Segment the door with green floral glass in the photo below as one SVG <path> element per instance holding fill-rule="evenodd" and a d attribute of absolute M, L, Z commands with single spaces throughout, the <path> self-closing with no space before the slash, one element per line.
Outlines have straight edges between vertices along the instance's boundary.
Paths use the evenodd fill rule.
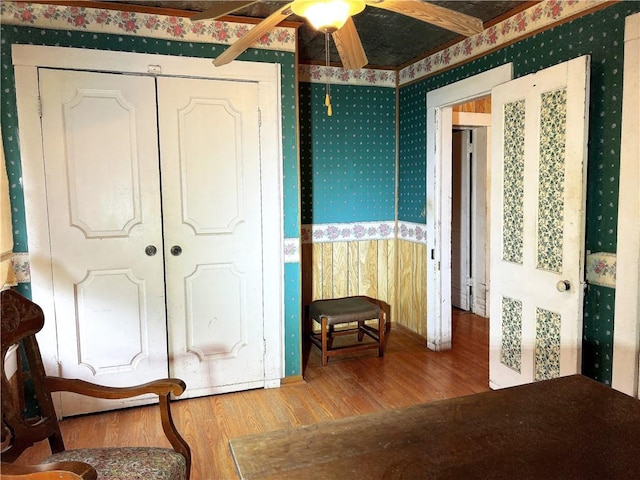
<path fill-rule="evenodd" d="M 490 363 L 490 384 L 492 388 L 502 388 L 580 372 L 584 284 L 584 250 L 589 68 L 589 57 L 581 57 L 495 87 L 492 92 L 491 236 Z"/>

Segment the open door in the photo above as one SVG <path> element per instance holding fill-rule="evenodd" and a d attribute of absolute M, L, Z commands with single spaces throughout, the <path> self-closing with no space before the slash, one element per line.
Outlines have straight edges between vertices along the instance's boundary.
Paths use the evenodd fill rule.
<path fill-rule="evenodd" d="M 580 372 L 584 285 L 584 251 L 588 109 L 589 57 L 581 57 L 495 87 L 492 92 L 492 116 L 491 217 L 490 384 L 492 388 L 501 388 Z"/>

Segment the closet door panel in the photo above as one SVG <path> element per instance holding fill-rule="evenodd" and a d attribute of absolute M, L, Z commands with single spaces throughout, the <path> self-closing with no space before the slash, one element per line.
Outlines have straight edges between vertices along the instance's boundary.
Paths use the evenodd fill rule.
<path fill-rule="evenodd" d="M 55 309 L 55 318 L 48 318 L 47 322 L 56 322 L 59 375 L 107 385 L 121 386 L 137 384 L 168 375 L 166 327 L 158 158 L 154 79 L 143 77 L 100 73 L 43 69 L 40 73 L 44 161 Z M 61 399 L 64 416 L 149 402 L 146 398 L 129 401 L 109 402 L 70 395 Z M 152 256 L 146 247 L 155 247 L 159 254 Z"/>
<path fill-rule="evenodd" d="M 187 396 L 196 396 L 264 386 L 264 352 L 261 191 L 259 134 L 258 87 L 256 83 L 180 78 L 158 78 L 158 96 L 166 265 L 170 368 L 171 374 L 187 382 Z"/>

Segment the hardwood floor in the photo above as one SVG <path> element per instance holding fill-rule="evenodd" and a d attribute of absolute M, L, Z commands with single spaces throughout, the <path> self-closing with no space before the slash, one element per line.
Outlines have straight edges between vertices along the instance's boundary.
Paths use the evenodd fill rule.
<path fill-rule="evenodd" d="M 453 321 L 453 349 L 445 352 L 428 352 L 422 338 L 400 327 L 394 327 L 390 332 L 384 358 L 379 358 L 371 351 L 348 357 L 333 357 L 323 369 L 317 347 L 309 351 L 305 371 L 305 381 L 275 389 L 261 389 L 174 402 L 172 408 L 176 424 L 192 448 L 193 460 L 192 480 L 238 479 L 228 445 L 229 439 L 250 434 L 295 427 L 349 416 L 365 414 L 489 390 L 488 385 L 488 319 L 454 310 Z M 140 407 L 130 409 L 66 419 L 61 424 L 67 449 L 91 446 L 168 445 L 163 436 L 155 407 Z M 18 460 L 26 463 L 38 461 L 48 455 L 48 446 L 39 444 Z"/>

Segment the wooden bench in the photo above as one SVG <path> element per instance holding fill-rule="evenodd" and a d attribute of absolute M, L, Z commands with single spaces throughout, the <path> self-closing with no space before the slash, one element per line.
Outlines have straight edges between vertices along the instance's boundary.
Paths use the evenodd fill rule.
<path fill-rule="evenodd" d="M 320 325 L 320 333 L 314 333 L 312 328 L 309 333 L 309 337 L 312 343 L 322 351 L 322 365 L 327 366 L 329 357 L 342 354 L 349 354 L 364 350 L 377 349 L 379 358 L 383 356 L 385 326 L 384 313 L 378 304 L 373 303 L 365 297 L 358 296 L 334 299 L 316 300 L 309 307 L 309 318 Z M 334 337 L 350 334 L 357 334 L 358 343 L 344 346 L 333 346 Z M 335 326 L 357 322 L 357 327 L 335 330 Z M 366 324 L 367 320 L 377 320 L 377 328 Z M 363 342 L 365 334 L 376 342 Z"/>

